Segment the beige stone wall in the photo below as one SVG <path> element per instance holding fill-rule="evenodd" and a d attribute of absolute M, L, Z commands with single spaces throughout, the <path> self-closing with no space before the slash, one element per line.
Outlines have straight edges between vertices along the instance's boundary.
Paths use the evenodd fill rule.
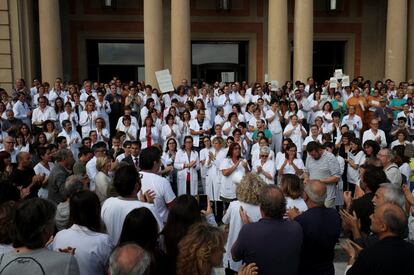
<path fill-rule="evenodd" d="M 10 22 L 9 17 L 10 9 L 9 4 L 7 0 L 0 0 L 0 86 L 8 91 L 10 91 L 12 87 L 13 80 L 12 65 L 12 52 L 11 45 Z"/>

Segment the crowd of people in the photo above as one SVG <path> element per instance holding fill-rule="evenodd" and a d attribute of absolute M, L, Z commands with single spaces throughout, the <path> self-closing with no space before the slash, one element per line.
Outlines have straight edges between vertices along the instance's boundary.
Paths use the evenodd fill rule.
<path fill-rule="evenodd" d="M 410 274 L 410 258 L 414 257 L 414 198 L 412 194 L 414 159 L 414 81 L 396 83 L 391 80 L 371 82 L 359 76 L 346 86 L 331 87 L 328 80 L 318 85 L 310 76 L 305 83 L 287 81 L 281 88 L 265 83 L 198 83 L 190 85 L 185 78 L 175 90 L 164 93 L 144 83 L 124 82 L 115 77 L 107 83 L 86 80 L 80 85 L 56 79 L 53 87 L 36 79 L 29 88 L 23 79 L 17 79 L 12 91 L 0 90 L 0 274 L 191 274 L 214 274 L 216 266 L 224 268 L 226 274 L 335 274 L 334 251 L 341 235 L 347 240 L 341 244 L 349 257 L 346 274 Z"/>

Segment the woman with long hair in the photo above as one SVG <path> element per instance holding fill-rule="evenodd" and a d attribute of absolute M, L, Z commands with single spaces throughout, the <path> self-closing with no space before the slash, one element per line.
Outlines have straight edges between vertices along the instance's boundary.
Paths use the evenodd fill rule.
<path fill-rule="evenodd" d="M 232 132 L 237 128 L 238 120 L 237 114 L 233 112 L 229 113 L 227 120 L 224 124 L 222 129 L 224 134 L 224 135 L 228 136 L 232 135 Z"/>
<path fill-rule="evenodd" d="M 294 114 L 296 115 L 292 115 L 290 119 L 290 123 L 286 126 L 283 132 L 284 137 L 289 138 L 291 139 L 293 143 L 297 146 L 297 152 L 299 157 L 302 157 L 303 143 L 305 138 L 307 134 L 307 132 L 300 122 L 301 121 L 298 116 L 298 115 Z"/>
<path fill-rule="evenodd" d="M 46 137 L 47 139 L 47 143 L 50 144 L 55 143 L 55 140 L 58 135 L 58 131 L 56 130 L 55 125 L 52 120 L 46 120 L 43 124 L 43 133 Z"/>
<path fill-rule="evenodd" d="M 21 133 L 23 137 L 26 144 L 32 145 L 34 142 L 34 137 L 30 129 L 26 124 L 22 124 L 19 129 L 19 133 Z"/>
<path fill-rule="evenodd" d="M 116 130 L 119 132 L 117 133 L 121 132 L 125 133 L 126 138 L 125 140 L 129 141 L 133 141 L 137 139 L 137 132 L 138 132 L 137 128 L 133 125 L 132 126 L 131 116 L 129 115 L 124 115 L 122 119 L 122 123 L 120 125 Z"/>
<path fill-rule="evenodd" d="M 163 141 L 166 141 L 171 138 L 178 140 L 181 138 L 181 132 L 178 125 L 175 123 L 175 119 L 173 115 L 169 114 L 168 114 L 165 119 L 165 124 L 162 128 L 161 133 L 161 137 Z"/>
<path fill-rule="evenodd" d="M 95 121 L 98 116 L 98 113 L 94 110 L 95 108 L 94 103 L 88 100 L 85 104 L 85 110 L 80 113 L 79 124 L 81 126 L 82 138 L 88 137 L 90 132 L 91 131 L 96 129 Z"/>
<path fill-rule="evenodd" d="M 190 195 L 179 195 L 175 200 L 169 212 L 168 218 L 164 228 L 161 234 L 163 237 L 165 249 L 166 252 L 173 270 L 175 270 L 175 264 L 177 260 L 178 251 L 178 244 L 181 240 L 187 233 L 190 227 L 194 224 L 198 223 L 202 221 L 201 215 L 200 214 L 199 205 L 195 197 Z"/>
<path fill-rule="evenodd" d="M 222 137 L 216 137 L 212 139 L 213 149 L 208 152 L 206 163 L 207 168 L 208 168 L 206 180 L 206 193 L 208 197 L 212 203 L 213 210 L 215 214 L 216 221 L 220 222 L 223 215 L 223 203 L 220 199 L 221 175 L 219 168 L 221 163 L 226 157 L 226 151 L 224 148 L 225 142 Z"/>
<path fill-rule="evenodd" d="M 177 183 L 178 195 L 187 194 L 196 195 L 198 192 L 198 176 L 197 171 L 200 167 L 198 153 L 193 150 L 193 138 L 190 136 L 185 136 L 183 145 L 182 149 L 178 150 L 175 158 L 174 167 L 178 170 L 177 175 Z"/>
<path fill-rule="evenodd" d="M 213 152 L 214 149 L 211 142 L 210 137 L 206 136 L 205 136 L 202 141 L 204 145 L 204 148 L 200 151 L 199 155 L 200 161 L 200 172 L 203 190 L 203 193 L 206 193 L 206 179 L 208 171 L 208 157 L 211 152 Z"/>
<path fill-rule="evenodd" d="M 155 128 L 154 122 L 151 116 L 149 116 L 144 119 L 144 121 L 143 125 L 140 130 L 139 139 L 141 141 L 142 147 L 140 148 L 144 149 L 151 146 L 152 145 L 156 144 L 158 141 L 159 136 L 159 132 L 156 127 Z"/>
<path fill-rule="evenodd" d="M 171 184 L 172 189 L 175 194 L 177 194 L 177 169 L 174 168 L 174 164 L 176 155 L 178 148 L 178 143 L 176 139 L 172 137 L 170 137 L 165 142 L 166 146 L 165 150 L 162 155 L 161 159 L 164 167 L 164 171 L 169 170 L 164 176 L 166 176 L 169 180 Z"/>
<path fill-rule="evenodd" d="M 296 101 L 290 101 L 288 106 L 288 110 L 286 111 L 284 115 L 285 122 L 286 126 L 290 122 L 293 115 L 297 115 L 296 116 L 301 124 L 305 118 L 303 112 L 300 110 L 299 109 L 297 104 Z"/>
<path fill-rule="evenodd" d="M 278 161 L 276 164 L 277 173 L 279 177 L 281 177 L 286 174 L 293 174 L 300 177 L 303 173 L 305 166 L 302 160 L 302 159 L 297 157 L 297 148 L 295 144 L 293 143 L 288 143 L 286 147 L 285 148 L 285 153 L 284 160 L 280 159 Z"/>
<path fill-rule="evenodd" d="M 281 176 L 281 189 L 285 197 L 286 201 L 286 209 L 294 208 L 298 208 L 299 212 L 303 212 L 307 210 L 308 208 L 305 202 L 302 197 L 303 190 L 303 186 L 301 184 L 300 179 L 297 175 L 293 174 L 285 174 Z"/>
<path fill-rule="evenodd" d="M 156 220 L 151 211 L 144 207 L 137 208 L 128 213 L 124 221 L 119 241 L 119 245 L 122 246 L 123 244 L 134 243 L 146 250 L 150 254 L 151 260 L 150 271 L 150 275 L 156 275 L 171 274 L 166 261 L 166 254 L 159 248 L 158 241 L 158 225 Z"/>
<path fill-rule="evenodd" d="M 189 111 L 188 110 L 184 110 L 182 114 L 182 122 L 180 128 L 182 134 L 180 144 L 183 144 L 184 138 L 191 135 L 190 130 L 190 125 L 191 115 Z"/>
<path fill-rule="evenodd" d="M 57 118 L 55 122 L 55 126 L 58 131 L 62 130 L 61 129 L 61 127 L 60 118 L 61 114 L 65 112 L 65 108 L 63 99 L 61 97 L 57 97 L 55 100 L 54 105 L 55 112 L 56 114 L 56 118 Z"/>
<path fill-rule="evenodd" d="M 179 249 L 179 253 L 177 259 L 177 266 L 176 273 L 182 275 L 208 275 L 212 274 L 213 268 L 221 266 L 224 251 L 225 235 L 221 229 L 203 223 L 199 223 L 191 227 L 186 236 L 182 239 L 178 245 Z"/>
<path fill-rule="evenodd" d="M 236 240 L 241 229 L 244 223 L 240 214 L 240 208 L 249 218 L 250 222 L 255 222 L 262 218 L 261 217 L 259 203 L 259 197 L 261 190 L 266 183 L 257 175 L 252 173 L 249 173 L 244 176 L 241 181 L 236 190 L 236 194 L 237 200 L 230 203 L 230 204 L 223 218 L 223 222 L 225 225 L 226 229 L 229 233 L 225 247 L 226 250 L 223 259 L 224 266 L 226 269 L 226 274 L 235 274 L 238 272 L 242 265 L 241 261 L 234 262 L 231 255 L 231 249 Z"/>
<path fill-rule="evenodd" d="M 380 150 L 381 149 L 379 145 L 376 141 L 372 140 L 368 140 L 363 143 L 363 147 L 365 155 L 366 155 L 366 159 L 371 158 L 376 158 L 378 153 Z M 392 146 L 391 147 L 392 149 Z"/>
<path fill-rule="evenodd" d="M 358 184 L 359 180 L 359 168 L 365 161 L 365 155 L 361 145 L 361 140 L 357 138 L 353 138 L 350 142 L 350 149 L 351 149 L 348 154 L 348 158 L 344 160 L 348 164 L 347 171 L 347 179 L 348 185 L 346 191 L 351 191 L 353 195 L 355 189 L 355 185 Z"/>
<path fill-rule="evenodd" d="M 111 185 L 112 180 L 109 174 L 111 170 L 111 158 L 107 156 L 102 156 L 104 157 L 98 157 L 96 160 L 96 168 L 98 172 L 95 177 L 94 182 L 94 190 L 97 195 L 102 205 L 104 202 L 108 197 L 107 191 L 109 186 Z M 91 186 L 91 191 L 93 187 Z"/>
<path fill-rule="evenodd" d="M 42 185 L 38 192 L 38 196 L 42 198 L 47 199 L 48 197 L 48 178 L 54 166 L 54 164 L 52 161 L 52 156 L 50 151 L 51 150 L 45 147 L 42 147 L 37 149 L 39 159 L 40 159 L 39 163 L 35 165 L 34 170 L 35 174 L 38 175 L 42 175 L 44 176 L 44 180 L 42 181 Z"/>
<path fill-rule="evenodd" d="M 222 175 L 221 178 L 221 182 L 220 199 L 228 205 L 232 201 L 236 199 L 236 188 L 240 181 L 243 176 L 250 171 L 247 161 L 241 157 L 241 146 L 237 143 L 233 143 L 229 146 L 227 155 L 225 159 L 221 163 L 219 169 Z"/>
<path fill-rule="evenodd" d="M 69 217 L 70 227 L 57 233 L 51 245 L 52 249 L 56 251 L 70 247 L 76 248 L 74 255 L 79 265 L 80 274 L 94 274 L 99 275 L 105 273 L 109 258 L 113 248 L 109 235 L 102 233 L 101 226 L 101 221 L 100 217 L 101 207 L 99 199 L 97 195 L 91 191 L 87 190 L 83 190 L 73 194 L 69 201 L 70 216 Z"/>
<path fill-rule="evenodd" d="M 147 99 L 145 104 L 143 108 L 141 109 L 140 116 L 142 125 L 146 124 L 144 123 L 145 120 L 149 114 L 149 111 L 155 109 L 155 100 L 151 97 Z"/>

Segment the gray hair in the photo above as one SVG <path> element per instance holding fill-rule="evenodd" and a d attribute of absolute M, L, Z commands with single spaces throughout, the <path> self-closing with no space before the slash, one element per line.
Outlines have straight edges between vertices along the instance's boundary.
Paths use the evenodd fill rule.
<path fill-rule="evenodd" d="M 83 177 L 80 175 L 70 175 L 66 180 L 64 186 L 63 194 L 66 198 L 70 198 L 73 194 L 85 188 L 83 182 L 82 183 Z"/>
<path fill-rule="evenodd" d="M 136 244 L 126 244 L 115 249 L 115 250 L 110 257 L 109 262 L 109 274 L 114 275 L 143 275 L 147 273 L 149 269 L 151 261 L 149 254 L 142 248 Z M 119 260 L 122 259 L 122 261 Z"/>
<path fill-rule="evenodd" d="M 260 148 L 260 154 L 264 154 L 269 155 L 270 153 L 270 148 L 268 146 L 264 146 Z"/>
<path fill-rule="evenodd" d="M 304 191 L 311 201 L 320 206 L 324 206 L 325 205 L 325 201 L 327 196 L 326 189 L 323 190 L 325 191 L 319 192 L 317 191 L 321 191 L 316 189 L 312 183 L 311 183 L 304 185 Z"/>
<path fill-rule="evenodd" d="M 65 159 L 66 159 L 71 156 L 73 157 L 73 155 L 71 151 L 67 149 L 62 149 L 56 152 L 58 153 L 55 154 L 55 158 L 57 162 L 59 162 Z"/>
<path fill-rule="evenodd" d="M 389 148 L 385 148 L 381 150 L 384 151 L 389 159 L 392 160 L 394 160 L 395 156 L 392 150 L 388 149 Z"/>
<path fill-rule="evenodd" d="M 398 206 L 394 204 L 390 204 L 383 207 L 387 207 L 386 208 L 383 213 L 382 220 L 389 228 L 390 231 L 400 237 L 404 238 L 407 232 L 408 220 L 403 209 L 402 209 Z"/>
<path fill-rule="evenodd" d="M 402 188 L 394 184 L 390 183 L 382 183 L 381 185 L 380 183 L 380 188 L 384 188 L 384 202 L 389 203 L 391 203 L 395 204 L 399 206 L 403 209 L 405 209 L 406 205 L 405 197 Z"/>

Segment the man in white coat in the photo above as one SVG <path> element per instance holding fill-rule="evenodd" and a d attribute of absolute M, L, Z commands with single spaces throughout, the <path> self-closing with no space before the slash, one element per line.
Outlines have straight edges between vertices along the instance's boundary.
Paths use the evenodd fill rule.
<path fill-rule="evenodd" d="M 203 138 L 210 135 L 211 129 L 212 127 L 208 119 L 205 118 L 205 110 L 198 109 L 200 110 L 197 111 L 197 115 L 196 119 L 191 120 L 189 126 L 191 135 L 193 136 L 193 144 L 194 148 L 198 153 L 203 147 Z"/>

